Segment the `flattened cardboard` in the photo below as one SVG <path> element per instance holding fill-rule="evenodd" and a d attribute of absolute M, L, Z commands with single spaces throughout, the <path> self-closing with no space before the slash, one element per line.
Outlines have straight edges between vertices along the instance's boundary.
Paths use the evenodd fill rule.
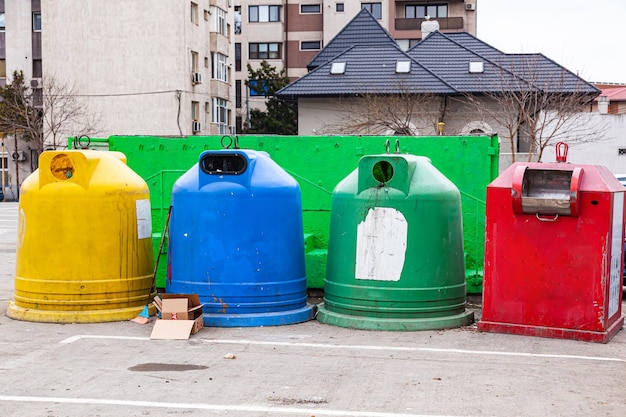
<path fill-rule="evenodd" d="M 160 319 L 155 322 L 150 338 L 150 339 L 165 340 L 188 340 L 195 322 L 192 320 L 164 320 Z"/>

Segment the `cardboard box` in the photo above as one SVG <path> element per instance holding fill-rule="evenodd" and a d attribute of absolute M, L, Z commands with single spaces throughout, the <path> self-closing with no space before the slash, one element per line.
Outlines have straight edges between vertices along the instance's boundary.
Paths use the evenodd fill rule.
<path fill-rule="evenodd" d="M 154 298 L 153 302 L 155 306 L 161 313 L 161 318 L 156 321 L 150 337 L 152 339 L 163 339 L 167 340 L 180 339 L 188 339 L 191 334 L 194 334 L 204 327 L 202 311 L 202 305 L 197 294 L 161 294 Z"/>

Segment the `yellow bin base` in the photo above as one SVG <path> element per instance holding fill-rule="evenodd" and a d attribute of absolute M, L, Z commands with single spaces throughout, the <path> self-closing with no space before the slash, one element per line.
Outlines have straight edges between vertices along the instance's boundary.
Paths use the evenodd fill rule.
<path fill-rule="evenodd" d="M 129 320 L 138 316 L 142 311 L 145 306 L 123 308 L 110 310 L 63 311 L 30 309 L 18 306 L 11 300 L 7 312 L 7 316 L 11 319 L 35 322 L 52 323 L 92 323 L 122 321 Z M 156 309 L 151 303 L 148 310 L 151 316 L 156 314 Z"/>

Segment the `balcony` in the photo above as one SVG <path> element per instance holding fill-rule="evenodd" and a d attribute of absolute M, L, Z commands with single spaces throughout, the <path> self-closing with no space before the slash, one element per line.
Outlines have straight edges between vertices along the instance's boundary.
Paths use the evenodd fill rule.
<path fill-rule="evenodd" d="M 423 18 L 395 18 L 395 31 L 406 30 L 421 30 L 421 23 L 426 20 Z M 464 27 L 463 17 L 449 17 L 447 18 L 443 18 L 431 19 L 437 21 L 439 25 L 441 31 L 463 29 Z"/>

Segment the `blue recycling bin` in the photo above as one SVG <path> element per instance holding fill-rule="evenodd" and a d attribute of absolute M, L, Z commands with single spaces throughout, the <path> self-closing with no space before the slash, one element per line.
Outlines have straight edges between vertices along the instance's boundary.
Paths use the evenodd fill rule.
<path fill-rule="evenodd" d="M 169 234 L 167 293 L 197 293 L 203 305 L 204 326 L 229 327 L 282 325 L 301 322 L 314 318 L 314 308 L 307 303 L 301 195 L 298 183 L 271 159 L 267 153 L 253 150 L 225 149 L 203 152 L 194 166 L 177 180 L 172 189 L 172 209 Z"/>

